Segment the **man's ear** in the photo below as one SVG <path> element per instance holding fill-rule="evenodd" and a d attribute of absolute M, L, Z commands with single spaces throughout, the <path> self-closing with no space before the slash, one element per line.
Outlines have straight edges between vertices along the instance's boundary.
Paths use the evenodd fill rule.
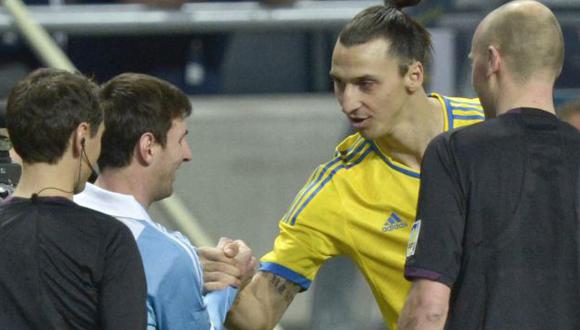
<path fill-rule="evenodd" d="M 488 60 L 488 65 L 487 76 L 491 76 L 493 74 L 498 73 L 501 68 L 502 64 L 501 55 L 498 48 L 492 45 L 490 45 L 487 50 Z"/>
<path fill-rule="evenodd" d="M 153 134 L 149 132 L 145 132 L 147 133 L 142 134 L 135 147 L 134 154 L 138 161 L 144 165 L 148 165 L 152 163 L 155 152 L 154 148 L 156 144 L 155 138 Z"/>
<path fill-rule="evenodd" d="M 413 93 L 419 89 L 422 88 L 424 80 L 424 68 L 421 62 L 417 61 L 409 65 L 407 72 L 405 75 L 405 86 L 409 92 Z"/>
<path fill-rule="evenodd" d="M 82 151 L 86 146 L 86 142 L 90 135 L 90 124 L 86 122 L 81 122 L 77 127 L 73 133 L 71 137 L 72 140 L 71 145 L 74 158 L 81 155 Z"/>

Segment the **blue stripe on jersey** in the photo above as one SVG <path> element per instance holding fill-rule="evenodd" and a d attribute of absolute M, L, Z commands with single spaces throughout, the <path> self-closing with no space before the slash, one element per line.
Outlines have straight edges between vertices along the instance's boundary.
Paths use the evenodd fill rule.
<path fill-rule="evenodd" d="M 410 176 L 414 178 L 420 178 L 420 173 L 409 170 L 396 165 L 389 160 L 388 158 L 383 155 L 374 142 L 373 141 L 372 147 L 375 152 L 387 165 L 395 170 L 400 172 L 406 175 Z"/>
<path fill-rule="evenodd" d="M 333 170 L 330 173 L 322 183 L 318 187 L 308 198 L 302 205 L 292 218 L 290 225 L 294 225 L 298 216 L 303 210 L 318 193 L 333 177 L 337 172 L 345 168 L 350 168 L 358 164 L 369 154 L 372 149 L 372 143 L 371 147 L 366 150 L 356 161 L 350 164 L 342 164 L 338 166 Z M 369 142 L 367 141 L 362 145 L 365 145 Z"/>
<path fill-rule="evenodd" d="M 469 106 L 477 107 L 481 107 L 480 103 L 478 99 L 474 99 L 478 101 L 474 101 L 473 99 L 466 99 L 462 100 L 457 98 L 458 97 L 450 97 L 451 101 L 451 105 L 461 107 L 462 105 Z"/>
<path fill-rule="evenodd" d="M 308 289 L 312 282 L 305 277 L 285 267 L 275 263 L 266 262 L 262 262 L 260 266 L 260 271 L 270 272 L 286 279 L 301 286 L 303 290 Z"/>
<path fill-rule="evenodd" d="M 287 212 L 286 219 L 283 221 L 288 221 L 288 217 L 294 213 L 297 207 L 301 204 L 303 200 L 309 193 L 322 179 L 328 170 L 334 166 L 338 162 L 342 160 L 339 156 L 338 157 L 329 162 L 320 173 L 316 179 L 309 183 L 307 188 L 303 192 L 297 200 L 292 206 L 288 213 Z M 345 161 L 348 162 L 352 160 L 368 143 L 368 141 L 366 141 L 359 145 L 353 153 L 349 154 Z M 292 218 L 295 219 L 296 215 Z M 291 223 L 293 224 L 295 220 Z"/>
<path fill-rule="evenodd" d="M 450 130 L 454 128 L 452 108 L 453 108 L 451 104 L 452 101 L 448 98 L 444 96 L 442 96 L 442 97 L 444 101 L 446 114 L 447 114 L 448 124 L 449 127 L 447 128 Z"/>
<path fill-rule="evenodd" d="M 483 109 L 480 107 L 476 108 L 458 107 L 454 107 L 453 110 L 454 112 L 457 111 L 465 112 L 470 111 L 474 111 L 480 113 L 484 113 Z"/>
<path fill-rule="evenodd" d="M 462 120 L 483 120 L 486 118 L 482 115 L 453 115 L 454 120 L 455 119 Z"/>
<path fill-rule="evenodd" d="M 340 157 L 338 157 L 326 164 L 326 165 L 315 180 L 313 180 L 309 183 L 307 187 L 297 199 L 296 201 L 288 212 L 286 216 L 287 217 L 289 217 L 295 210 L 302 201 L 307 194 L 317 185 L 328 170 L 337 163 L 341 161 Z M 288 219 L 284 220 L 288 222 Z"/>

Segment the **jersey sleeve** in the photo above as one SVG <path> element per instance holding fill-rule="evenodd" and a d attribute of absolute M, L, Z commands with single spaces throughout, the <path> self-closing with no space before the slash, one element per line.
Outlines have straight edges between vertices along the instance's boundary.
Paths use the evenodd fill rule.
<path fill-rule="evenodd" d="M 338 243 L 344 229 L 344 222 L 342 218 L 342 204 L 332 179 L 337 165 L 331 162 L 318 168 L 297 196 L 279 225 L 280 232 L 275 241 L 273 250 L 261 258 L 260 270 L 273 273 L 301 286 L 304 291 L 308 288 L 322 264 L 328 259 L 339 254 Z"/>
<path fill-rule="evenodd" d="M 118 229 L 105 241 L 104 269 L 100 291 L 99 308 L 101 316 L 101 329 L 144 329 L 147 323 L 146 300 L 147 292 L 143 264 L 136 243 L 129 229 L 119 223 Z"/>
<path fill-rule="evenodd" d="M 465 225 L 465 199 L 456 164 L 448 143 L 449 134 L 444 133 L 433 140 L 428 147 L 423 158 L 417 217 L 412 228 L 408 244 L 405 271 L 405 277 L 409 279 L 422 278 L 440 282 L 451 287 L 457 278 L 461 262 L 463 234 Z"/>
<path fill-rule="evenodd" d="M 205 304 L 206 304 L 210 320 L 212 325 L 212 329 L 219 330 L 224 329 L 223 324 L 225 320 L 226 316 L 234 301 L 237 295 L 238 289 L 231 287 L 222 290 L 214 291 L 207 293 L 204 297 Z"/>

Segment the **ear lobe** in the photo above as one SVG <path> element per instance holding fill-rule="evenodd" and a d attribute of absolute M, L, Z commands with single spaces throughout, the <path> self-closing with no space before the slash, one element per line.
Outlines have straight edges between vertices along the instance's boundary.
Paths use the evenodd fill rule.
<path fill-rule="evenodd" d="M 414 92 L 423 86 L 424 78 L 424 70 L 423 66 L 421 62 L 417 61 L 410 65 L 409 64 L 408 70 L 405 76 L 405 82 L 408 92 Z"/>
<path fill-rule="evenodd" d="M 488 76 L 498 72 L 500 70 L 501 66 L 501 56 L 498 49 L 494 46 L 489 46 L 488 49 L 488 73 L 487 71 Z"/>

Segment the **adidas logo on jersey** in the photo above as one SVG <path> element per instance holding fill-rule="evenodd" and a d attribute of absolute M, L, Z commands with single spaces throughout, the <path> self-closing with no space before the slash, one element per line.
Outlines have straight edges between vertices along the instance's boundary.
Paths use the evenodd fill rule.
<path fill-rule="evenodd" d="M 383 232 L 391 231 L 406 227 L 407 227 L 407 224 L 401 220 L 401 218 L 394 212 L 388 217 L 383 226 Z"/>

